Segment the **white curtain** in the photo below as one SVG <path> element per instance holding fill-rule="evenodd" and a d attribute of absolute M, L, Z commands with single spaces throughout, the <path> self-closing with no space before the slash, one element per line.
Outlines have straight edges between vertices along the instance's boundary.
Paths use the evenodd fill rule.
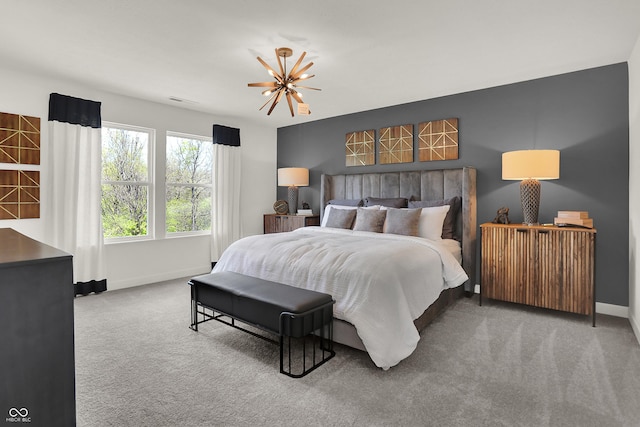
<path fill-rule="evenodd" d="M 228 246 L 241 237 L 240 199 L 241 183 L 241 151 L 239 135 L 239 130 L 218 125 L 213 125 L 213 174 L 212 181 L 213 185 L 212 204 L 212 228 L 211 253 L 212 261 L 216 262 Z"/>
<path fill-rule="evenodd" d="M 47 152 L 47 172 L 44 184 L 44 208 L 45 238 L 49 244 L 73 255 L 74 283 L 98 281 L 105 282 L 99 289 L 93 288 L 88 292 L 106 290 L 106 279 L 104 249 L 101 216 L 101 133 L 99 112 L 100 103 L 53 94 L 50 100 L 49 125 L 49 140 Z M 92 125 L 87 125 L 87 105 L 95 114 L 96 104 L 98 117 L 90 118 Z"/>

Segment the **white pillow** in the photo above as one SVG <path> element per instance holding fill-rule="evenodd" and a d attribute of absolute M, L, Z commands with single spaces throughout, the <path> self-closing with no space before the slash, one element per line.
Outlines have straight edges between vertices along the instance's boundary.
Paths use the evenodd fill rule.
<path fill-rule="evenodd" d="M 327 205 L 326 205 L 324 213 L 322 219 L 321 227 L 325 227 L 328 219 L 330 210 L 333 209 L 338 209 L 357 210 L 358 207 L 356 206 L 332 205 L 331 204 Z M 374 205 L 376 206 L 365 207 L 361 207 L 361 208 L 366 209 L 379 210 L 380 206 L 378 205 Z"/>
<path fill-rule="evenodd" d="M 441 206 L 422 208 L 422 212 L 419 221 L 418 232 L 418 236 L 432 240 L 441 240 L 443 225 L 446 215 L 450 208 L 450 205 L 445 205 Z"/>

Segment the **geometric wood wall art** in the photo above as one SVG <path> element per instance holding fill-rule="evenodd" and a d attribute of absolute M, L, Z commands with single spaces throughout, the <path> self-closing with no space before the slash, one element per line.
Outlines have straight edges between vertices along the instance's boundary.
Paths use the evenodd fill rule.
<path fill-rule="evenodd" d="M 428 161 L 449 160 L 458 159 L 458 118 L 448 119 L 419 123 L 418 145 L 419 161 Z"/>
<path fill-rule="evenodd" d="M 413 162 L 413 125 L 398 126 L 383 128 L 380 129 L 379 144 L 379 164 L 391 164 Z"/>
<path fill-rule="evenodd" d="M 345 142 L 346 152 L 346 166 L 354 166 L 375 165 L 375 130 L 367 130 L 365 131 L 359 131 L 346 134 Z"/>
<path fill-rule="evenodd" d="M 40 171 L 34 171 L 6 170 L 0 170 L 0 219 L 9 219 L 40 218 Z"/>
<path fill-rule="evenodd" d="M 32 164 L 36 165 L 40 164 L 40 118 L 6 113 L 0 113 L 0 163 Z"/>

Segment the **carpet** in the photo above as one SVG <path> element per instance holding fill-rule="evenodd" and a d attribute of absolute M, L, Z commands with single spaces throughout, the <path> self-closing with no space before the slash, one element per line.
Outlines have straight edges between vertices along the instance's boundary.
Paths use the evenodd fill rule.
<path fill-rule="evenodd" d="M 187 278 L 75 298 L 76 392 L 78 426 L 397 426 L 640 426 L 640 348 L 627 319 L 598 315 L 596 328 L 591 327 L 588 317 L 487 300 L 479 307 L 477 297 L 460 300 L 424 330 L 415 353 L 387 372 L 375 367 L 366 353 L 335 344 L 336 357 L 302 379 L 293 379 L 279 373 L 279 347 L 214 321 L 200 325 L 200 332 L 190 331 L 190 296 Z"/>

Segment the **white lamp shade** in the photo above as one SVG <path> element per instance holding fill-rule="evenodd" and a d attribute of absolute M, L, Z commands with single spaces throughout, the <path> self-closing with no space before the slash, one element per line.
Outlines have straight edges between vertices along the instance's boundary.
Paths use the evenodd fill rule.
<path fill-rule="evenodd" d="M 516 180 L 535 179 L 539 180 L 558 179 L 560 175 L 560 154 L 559 150 L 522 150 L 516 151 L 506 152 L 502 154 L 502 180 Z"/>
<path fill-rule="evenodd" d="M 293 186 L 297 187 L 309 185 L 309 170 L 305 168 L 298 168 L 293 167 L 289 168 L 278 168 L 278 186 Z"/>

